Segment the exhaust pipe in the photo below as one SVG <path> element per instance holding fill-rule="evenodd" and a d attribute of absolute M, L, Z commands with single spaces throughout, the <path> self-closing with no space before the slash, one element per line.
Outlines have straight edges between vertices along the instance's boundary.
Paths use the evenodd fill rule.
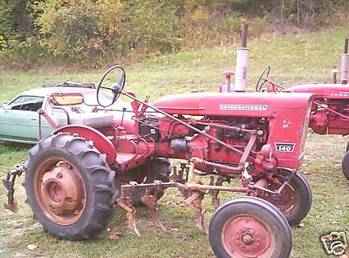
<path fill-rule="evenodd" d="M 344 53 L 341 58 L 341 67 L 340 71 L 341 75 L 341 83 L 344 84 L 348 84 L 349 80 L 349 39 L 348 37 L 345 41 Z"/>
<path fill-rule="evenodd" d="M 241 27 L 240 35 L 241 39 L 241 44 L 240 48 L 237 49 L 237 56 L 235 74 L 235 80 L 234 91 L 245 91 L 247 84 L 247 75 L 248 61 L 248 57 L 249 51 L 247 47 L 248 26 L 249 25 L 244 23 Z"/>

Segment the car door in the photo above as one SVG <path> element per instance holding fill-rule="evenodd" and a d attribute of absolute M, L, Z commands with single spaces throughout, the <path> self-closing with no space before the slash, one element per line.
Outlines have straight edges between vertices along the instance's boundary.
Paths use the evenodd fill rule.
<path fill-rule="evenodd" d="M 43 97 L 33 96 L 20 96 L 10 103 L 4 111 L 3 118 L 6 121 L 5 124 L 8 130 L 4 133 L 7 138 L 17 141 L 24 142 L 36 142 L 38 138 L 38 122 L 39 116 L 37 111 L 41 108 L 43 101 Z"/>

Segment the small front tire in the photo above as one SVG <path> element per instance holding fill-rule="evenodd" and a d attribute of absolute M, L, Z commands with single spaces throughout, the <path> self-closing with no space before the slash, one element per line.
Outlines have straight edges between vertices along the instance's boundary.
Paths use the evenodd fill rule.
<path fill-rule="evenodd" d="M 259 257 L 264 258 L 288 258 L 292 248 L 292 233 L 287 221 L 283 214 L 275 207 L 271 204 L 261 199 L 253 197 L 245 197 L 223 204 L 215 213 L 210 222 L 209 229 L 209 241 L 215 255 L 219 258 L 226 258 L 230 257 L 239 258 Z"/>

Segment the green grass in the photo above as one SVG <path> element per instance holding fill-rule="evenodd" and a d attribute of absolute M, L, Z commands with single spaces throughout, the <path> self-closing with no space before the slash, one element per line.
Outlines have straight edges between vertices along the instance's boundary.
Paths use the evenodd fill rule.
<path fill-rule="evenodd" d="M 112 227 L 123 234 L 119 240 L 108 240 L 106 232 L 97 240 L 81 242 L 60 241 L 46 234 L 33 219 L 29 207 L 24 203 L 25 197 L 23 189 L 18 183 L 17 194 L 20 208 L 18 213 L 14 214 L 6 210 L 0 209 L 0 257 L 145 257 L 184 257 L 213 257 L 206 236 L 198 232 L 191 220 L 192 210 L 175 205 L 181 200 L 172 192 L 161 201 L 161 217 L 170 232 L 164 233 L 151 226 L 146 218 L 146 211 L 139 210 L 139 226 L 143 236 L 138 238 L 127 230 L 125 223 L 125 214 L 117 210 L 112 222 Z M 307 141 L 305 162 L 303 168 L 309 178 L 314 196 L 313 208 L 304 222 L 304 227 L 294 229 L 294 245 L 292 257 L 297 258 L 327 257 L 322 250 L 319 240 L 320 235 L 329 231 L 342 230 L 349 230 L 348 196 L 349 192 L 348 183 L 342 175 L 340 163 L 344 152 L 346 138 L 334 136 L 322 136 L 310 134 Z M 250 43 L 251 52 L 250 67 L 250 89 L 253 89 L 257 76 L 269 63 L 272 67 L 272 78 L 286 86 L 301 82 L 322 82 L 331 80 L 330 70 L 337 62 L 343 46 L 343 42 L 347 32 L 343 26 L 335 29 L 301 35 L 293 35 L 281 37 L 266 36 Z M 143 97 L 149 95 L 154 99 L 162 95 L 197 90 L 208 90 L 215 91 L 223 79 L 223 71 L 232 67 L 235 59 L 233 45 L 210 49 L 205 49 L 154 58 L 126 67 L 128 74 L 128 88 Z M 50 82 L 66 80 L 87 81 L 97 81 L 103 71 L 79 72 L 61 68 L 56 70 L 43 70 L 25 72 L 7 71 L 0 72 L 0 102 L 7 100 L 23 90 L 39 86 Z M 20 145 L 0 144 L 0 176 L 4 175 L 7 170 L 26 157 L 27 147 Z M 0 187 L 0 203 L 5 201 L 5 191 Z M 32 252 L 26 248 L 30 243 L 39 246 Z"/>

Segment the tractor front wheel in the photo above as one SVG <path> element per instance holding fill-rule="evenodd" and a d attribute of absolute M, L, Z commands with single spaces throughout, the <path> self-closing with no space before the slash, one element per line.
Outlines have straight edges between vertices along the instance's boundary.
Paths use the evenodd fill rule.
<path fill-rule="evenodd" d="M 226 258 L 230 257 L 239 258 L 261 257 L 270 258 L 285 258 L 289 257 L 292 247 L 292 237 L 291 230 L 284 215 L 275 207 L 271 204 L 261 199 L 252 197 L 245 197 L 226 203 L 216 211 L 210 222 L 209 229 L 209 242 L 217 258 Z"/>
<path fill-rule="evenodd" d="M 29 204 L 36 218 L 43 226 L 46 231 L 55 236 L 63 239 L 78 240 L 93 238 L 105 228 L 112 213 L 112 204 L 114 172 L 110 170 L 103 155 L 89 142 L 82 138 L 73 136 L 68 134 L 58 134 L 45 139 L 32 148 L 29 153 L 29 158 L 26 164 L 25 188 Z"/>
<path fill-rule="evenodd" d="M 279 194 L 262 193 L 259 197 L 271 203 L 280 209 L 281 211 L 286 217 L 290 225 L 293 226 L 298 225 L 306 216 L 310 210 L 312 205 L 312 194 L 310 186 L 307 180 L 304 175 L 299 172 L 295 173 L 284 170 L 279 170 L 279 173 L 273 178 L 273 182 L 269 182 L 267 188 L 270 190 L 275 191 L 279 190 L 284 183 L 288 181 L 288 182 L 284 187 Z"/>

